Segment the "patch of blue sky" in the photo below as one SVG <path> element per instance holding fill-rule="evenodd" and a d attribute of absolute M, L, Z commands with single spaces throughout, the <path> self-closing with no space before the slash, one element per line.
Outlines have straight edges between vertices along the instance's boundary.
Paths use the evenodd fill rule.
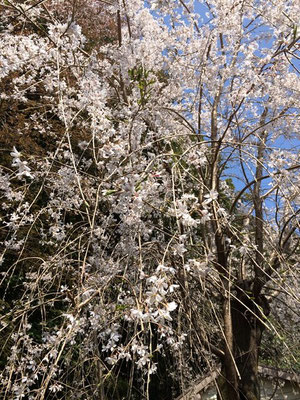
<path fill-rule="evenodd" d="M 203 24 L 206 24 L 210 22 L 212 17 L 212 15 L 208 7 L 206 2 L 198 1 L 200 0 L 195 0 L 194 3 L 194 11 L 199 14 Z"/>
<path fill-rule="evenodd" d="M 145 0 L 144 4 L 149 8 L 152 15 L 158 19 L 162 19 L 167 26 L 171 29 L 182 24 L 182 23 L 186 24 L 190 24 L 196 22 L 199 29 L 203 25 L 205 25 L 212 20 L 212 16 L 206 3 L 198 0 L 195 0 L 192 9 L 188 9 L 197 19 L 193 21 L 189 16 L 189 13 L 185 7 L 181 4 L 173 9 L 173 11 L 176 15 L 176 20 L 172 19 L 170 15 L 163 15 L 155 9 L 151 9 L 151 0 Z"/>

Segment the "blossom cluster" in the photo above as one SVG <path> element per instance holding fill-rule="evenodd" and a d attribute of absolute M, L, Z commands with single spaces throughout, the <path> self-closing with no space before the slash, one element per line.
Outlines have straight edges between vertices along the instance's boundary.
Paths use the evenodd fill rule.
<path fill-rule="evenodd" d="M 195 377 L 211 368 L 224 349 L 223 331 L 224 303 L 229 297 L 251 303 L 257 286 L 270 304 L 280 326 L 286 317 L 294 328 L 299 322 L 294 311 L 299 301 L 296 270 L 299 238 L 299 128 L 299 80 L 296 60 L 299 56 L 296 24 L 300 9 L 295 3 L 280 0 L 277 7 L 252 0 L 248 3 L 213 0 L 200 3 L 205 12 L 199 12 L 192 1 L 111 1 L 105 8 L 111 36 L 97 40 L 95 32 L 89 37 L 77 21 L 80 16 L 75 4 L 69 16 L 66 1 L 50 0 L 50 9 L 42 2 L 30 5 L 14 1 L 0 7 L 3 17 L 0 33 L 0 59 L 1 111 L 5 109 L 1 130 L 0 203 L 1 233 L 1 330 L 3 327 L 5 367 L 0 369 L 0 397 L 6 399 L 68 398 L 121 397 L 114 380 L 130 371 L 131 385 L 123 395 L 133 399 L 149 397 L 152 375 L 161 373 L 163 362 L 174 362 L 176 376 L 172 381 L 176 393 Z M 258 303 L 256 317 L 276 336 L 276 327 Z M 104 2 L 88 1 L 82 11 L 98 13 Z"/>

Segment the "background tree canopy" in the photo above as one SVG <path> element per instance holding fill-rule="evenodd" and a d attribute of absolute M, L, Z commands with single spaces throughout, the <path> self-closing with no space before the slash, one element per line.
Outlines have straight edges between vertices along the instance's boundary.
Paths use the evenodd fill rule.
<path fill-rule="evenodd" d="M 258 363 L 299 371 L 299 166 L 299 35 L 297 23 L 300 12 L 299 3 L 285 0 L 210 1 L 166 0 L 87 1 L 63 0 L 25 1 L 5 0 L 0 2 L 0 216 L 1 220 L 0 391 L 2 399 L 172 399 L 186 389 L 192 380 L 221 365 L 221 376 L 218 382 L 218 397 L 224 400 L 259 400 L 260 392 L 257 371 Z"/>

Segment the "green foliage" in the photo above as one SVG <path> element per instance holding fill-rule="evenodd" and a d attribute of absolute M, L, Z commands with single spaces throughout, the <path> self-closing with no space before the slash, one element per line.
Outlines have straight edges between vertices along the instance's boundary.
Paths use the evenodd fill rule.
<path fill-rule="evenodd" d="M 129 76 L 132 82 L 136 83 L 138 87 L 140 95 L 140 100 L 139 98 L 138 102 L 142 107 L 146 104 L 150 97 L 151 91 L 151 86 L 155 83 L 155 79 L 151 78 L 151 75 L 153 75 L 151 70 L 149 71 L 145 70 L 143 66 L 139 66 L 133 68 L 128 71 Z"/>

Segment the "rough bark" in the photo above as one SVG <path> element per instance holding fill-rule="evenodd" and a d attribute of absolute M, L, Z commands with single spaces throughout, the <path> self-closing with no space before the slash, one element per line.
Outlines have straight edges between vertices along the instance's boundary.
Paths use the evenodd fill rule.
<path fill-rule="evenodd" d="M 260 400 L 260 389 L 258 375 L 258 363 L 261 340 L 264 327 L 262 320 L 263 314 L 267 315 L 269 312 L 268 302 L 262 294 L 255 298 L 241 289 L 237 294 L 236 299 L 231 300 L 231 315 L 233 342 L 233 347 L 232 349 L 233 357 L 228 358 L 224 357 L 222 364 L 222 372 L 218 383 L 220 392 L 218 396 L 218 400 L 231 400 L 235 399 L 242 400 Z M 237 390 L 235 390 L 235 383 L 232 377 L 233 371 L 235 371 L 237 382 Z"/>

